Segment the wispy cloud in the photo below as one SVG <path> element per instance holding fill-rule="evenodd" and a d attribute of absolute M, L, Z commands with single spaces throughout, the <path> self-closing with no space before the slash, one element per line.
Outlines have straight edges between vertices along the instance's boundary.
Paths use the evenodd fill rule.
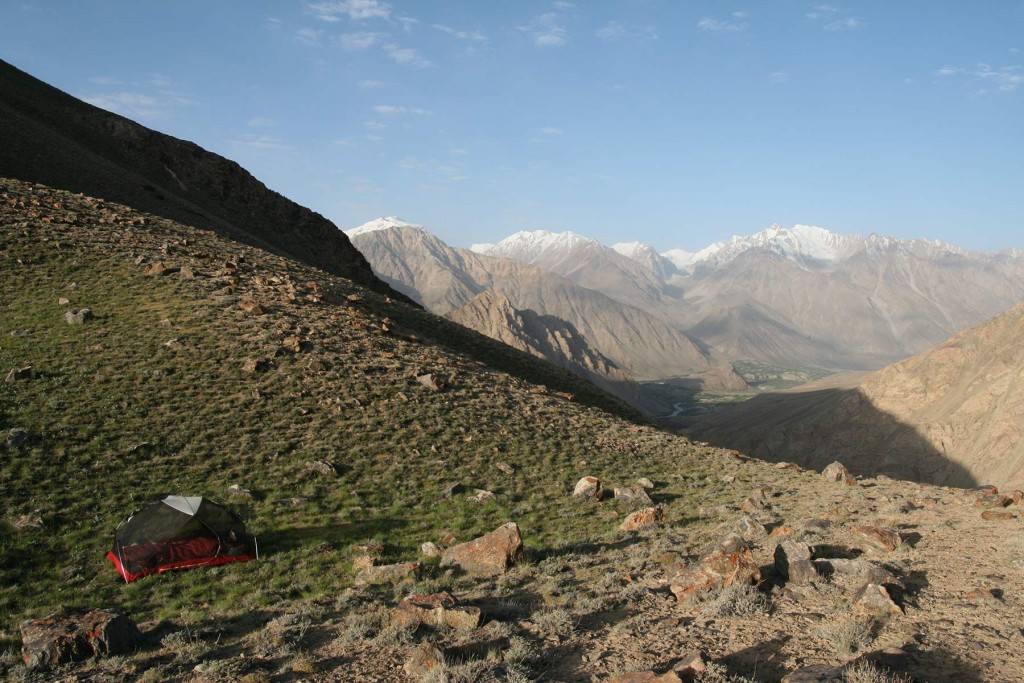
<path fill-rule="evenodd" d="M 595 31 L 596 38 L 606 41 L 638 41 L 655 40 L 659 37 L 654 26 L 636 26 L 626 25 L 616 21 L 611 21 Z"/>
<path fill-rule="evenodd" d="M 432 28 L 447 34 L 459 40 L 466 40 L 474 42 L 487 42 L 487 37 L 483 32 L 478 30 L 470 31 L 459 30 L 449 26 L 441 24 L 433 24 Z"/>
<path fill-rule="evenodd" d="M 826 4 L 821 4 L 816 6 L 809 12 L 805 16 L 810 19 L 820 19 L 830 17 L 836 14 L 839 10 L 839 8 L 835 6 Z"/>
<path fill-rule="evenodd" d="M 534 17 L 527 25 L 516 27 L 521 31 L 526 33 L 532 37 L 535 45 L 542 47 L 557 47 L 565 45 L 568 41 L 568 32 L 564 25 L 564 16 L 559 12 L 549 12 Z M 572 4 L 562 3 L 555 3 L 556 9 L 562 10 L 570 8 Z"/>
<path fill-rule="evenodd" d="M 362 124 L 365 128 L 376 130 L 380 130 L 387 129 L 389 125 L 376 121 L 367 121 Z"/>
<path fill-rule="evenodd" d="M 358 82 L 358 86 L 363 89 L 376 89 L 383 88 L 387 87 L 387 83 L 381 81 L 373 80 L 362 80 Z"/>
<path fill-rule="evenodd" d="M 424 116 L 430 116 L 434 114 L 430 110 L 419 108 L 410 108 L 400 105 L 378 105 L 374 107 L 374 111 L 379 114 L 389 116 L 409 114 Z"/>
<path fill-rule="evenodd" d="M 818 21 L 822 23 L 823 30 L 834 32 L 857 29 L 866 26 L 867 22 L 862 18 L 850 16 L 848 12 L 836 5 L 826 4 L 818 4 L 811 11 L 805 14 L 806 18 Z"/>
<path fill-rule="evenodd" d="M 748 25 L 745 20 L 746 14 L 741 12 L 732 14 L 730 19 L 724 20 L 708 17 L 702 17 L 698 22 L 696 27 L 702 30 L 712 32 L 738 32 L 747 29 Z"/>
<path fill-rule="evenodd" d="M 196 106 L 198 103 L 182 84 L 160 74 L 153 74 L 141 81 L 125 81 L 105 76 L 89 78 L 88 82 L 93 85 L 117 86 L 119 90 L 103 92 L 88 92 L 78 95 L 81 99 L 93 105 L 130 118 L 147 119 L 159 119 L 181 109 Z"/>
<path fill-rule="evenodd" d="M 1024 65 L 1012 65 L 995 68 L 985 63 L 979 63 L 973 67 L 967 68 L 945 66 L 935 71 L 935 75 L 942 77 L 963 77 L 969 79 L 976 87 L 976 94 L 985 94 L 993 91 L 1012 92 L 1024 85 Z"/>
<path fill-rule="evenodd" d="M 350 52 L 362 51 L 379 44 L 382 40 L 387 38 L 388 34 L 384 33 L 370 32 L 353 32 L 351 33 L 343 33 L 338 38 L 340 44 L 343 49 Z"/>
<path fill-rule="evenodd" d="M 389 20 L 391 13 L 391 8 L 389 4 L 380 0 L 342 0 L 333 2 L 323 2 L 307 4 L 307 10 L 319 19 L 330 22 L 340 21 L 345 16 L 354 21 L 363 21 L 373 19 Z"/>
<path fill-rule="evenodd" d="M 432 62 L 421 56 L 417 50 L 412 48 L 404 48 L 392 43 L 389 43 L 382 46 L 387 57 L 397 64 L 405 66 L 420 67 L 418 68 L 432 66 Z"/>
<path fill-rule="evenodd" d="M 839 31 L 860 28 L 867 24 L 864 20 L 854 17 L 848 17 L 829 22 L 823 28 L 828 31 Z"/>
<path fill-rule="evenodd" d="M 270 136 L 254 134 L 244 134 L 228 140 L 228 143 L 234 146 L 247 147 L 260 149 L 291 150 L 296 149 L 291 145 L 286 143 L 278 138 Z"/>
<path fill-rule="evenodd" d="M 541 133 L 548 136 L 563 135 L 563 130 L 556 127 L 545 127 L 539 130 Z"/>
<path fill-rule="evenodd" d="M 297 30 L 294 36 L 295 41 L 305 45 L 311 45 L 309 46 L 319 45 L 323 34 L 322 29 L 302 28 Z"/>
<path fill-rule="evenodd" d="M 784 70 L 777 70 L 767 75 L 767 80 L 774 83 L 784 83 L 788 82 L 789 78 L 789 74 Z"/>

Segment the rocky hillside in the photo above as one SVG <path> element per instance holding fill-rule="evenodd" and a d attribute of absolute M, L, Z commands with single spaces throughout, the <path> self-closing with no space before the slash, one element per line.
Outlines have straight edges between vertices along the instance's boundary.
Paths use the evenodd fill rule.
<path fill-rule="evenodd" d="M 0 60 L 0 176 L 19 178 L 126 204 L 162 217 L 215 231 L 236 240 L 282 254 L 354 280 L 382 292 L 394 294 L 374 276 L 367 262 L 330 221 L 267 188 L 239 165 L 194 144 L 165 135 L 81 101 L 38 80 Z"/>
<path fill-rule="evenodd" d="M 792 460 L 818 468 L 839 457 L 855 471 L 950 485 L 994 483 L 1000 486 L 1024 486 L 1024 377 L 1024 303 L 999 316 L 955 336 L 935 348 L 864 377 L 830 378 L 787 392 L 759 396 L 747 403 L 720 411 L 693 429 L 695 434 L 714 443 L 737 448 L 766 459 Z"/>
<path fill-rule="evenodd" d="M 446 317 L 460 324 L 513 347 L 544 359 L 581 377 L 648 414 L 662 414 L 669 407 L 643 395 L 637 385 L 608 359 L 592 348 L 572 325 L 556 317 L 540 315 L 530 310 L 521 311 L 513 307 L 507 297 L 500 293 L 484 291 L 464 306 L 448 313 Z"/>
<path fill-rule="evenodd" d="M 13 681 L 272 682 L 307 681 L 699 681 L 892 681 L 896 673 L 920 681 L 1017 681 L 1024 661 L 1017 615 L 1024 609 L 1019 493 L 972 492 L 876 478 L 855 479 L 832 467 L 829 478 L 791 466 L 777 467 L 654 429 L 618 401 L 526 354 L 320 269 L 107 201 L 7 180 L 0 182 L 0 428 L 0 672 Z M 207 496 L 241 509 L 259 540 L 260 560 L 158 575 L 126 585 L 104 558 L 115 525 L 144 501 L 168 492 Z M 104 627 L 122 609 L 141 631 Z"/>
<path fill-rule="evenodd" d="M 465 305 L 482 291 L 500 292 L 518 309 L 556 317 L 570 323 L 593 347 L 633 378 L 639 380 L 713 373 L 725 363 L 700 343 L 651 314 L 620 302 L 540 268 L 509 259 L 491 257 L 451 247 L 419 226 L 393 221 L 372 223 L 349 231 L 354 244 L 368 259 L 379 276 L 435 313 L 443 314 Z M 729 381 L 742 386 L 742 379 L 730 372 L 718 372 L 709 382 Z"/>

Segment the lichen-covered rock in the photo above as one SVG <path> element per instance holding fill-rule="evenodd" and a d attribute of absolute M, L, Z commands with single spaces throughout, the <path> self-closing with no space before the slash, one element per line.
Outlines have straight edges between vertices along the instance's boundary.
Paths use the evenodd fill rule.
<path fill-rule="evenodd" d="M 645 505 L 649 506 L 653 504 L 652 500 L 645 489 L 639 485 L 635 487 L 614 487 L 613 492 L 614 498 L 625 503 L 630 504 Z"/>
<path fill-rule="evenodd" d="M 856 480 L 845 466 L 837 460 L 826 466 L 822 473 L 822 477 L 830 481 L 840 482 L 850 486 L 857 486 Z"/>
<path fill-rule="evenodd" d="M 412 650 L 403 667 L 406 674 L 415 679 L 424 680 L 436 670 L 443 670 L 446 664 L 444 652 L 432 643 L 424 641 Z"/>
<path fill-rule="evenodd" d="M 360 586 L 372 584 L 397 583 L 414 579 L 420 564 L 413 562 L 379 565 L 364 566 L 354 580 L 355 585 Z"/>
<path fill-rule="evenodd" d="M 855 614 L 877 617 L 884 617 L 903 614 L 901 610 L 892 599 L 884 587 L 874 583 L 868 583 L 863 586 L 854 596 L 850 603 Z"/>
<path fill-rule="evenodd" d="M 413 628 L 423 625 L 434 627 L 446 627 L 458 630 L 471 630 L 479 626 L 481 619 L 481 610 L 476 607 L 461 606 L 450 593 L 443 592 L 435 594 L 415 594 L 403 598 L 391 613 L 391 623 Z"/>
<path fill-rule="evenodd" d="M 132 653 L 142 641 L 142 635 L 135 623 L 119 609 L 102 609 L 78 615 L 52 616 L 40 619 L 27 620 L 21 623 L 22 644 L 22 658 L 28 671 L 47 670 L 62 664 L 98 657 Z"/>
<path fill-rule="evenodd" d="M 688 601 L 698 593 L 721 589 L 736 583 L 755 584 L 760 581 L 760 571 L 745 541 L 737 534 L 731 533 L 700 556 L 697 562 L 687 567 L 670 581 L 670 589 L 680 602 Z"/>
<path fill-rule="evenodd" d="M 573 495 L 575 497 L 593 498 L 598 500 L 602 497 L 603 491 L 603 486 L 600 480 L 592 476 L 583 476 L 576 484 L 574 488 Z"/>
<path fill-rule="evenodd" d="M 854 525 L 851 529 L 859 538 L 865 541 L 870 547 L 887 552 L 891 552 L 902 545 L 902 539 L 899 534 L 895 530 L 869 525 Z"/>
<path fill-rule="evenodd" d="M 623 531 L 632 531 L 654 525 L 661 524 L 664 520 L 664 514 L 662 508 L 658 507 L 647 507 L 642 510 L 630 513 L 618 528 Z"/>
<path fill-rule="evenodd" d="M 813 555 L 811 548 L 805 544 L 797 541 L 787 539 L 776 546 L 774 553 L 774 565 L 777 571 L 792 584 L 805 584 L 815 581 L 819 576 L 817 570 L 812 561 Z"/>
<path fill-rule="evenodd" d="M 443 552 L 440 566 L 455 566 L 470 574 L 485 575 L 496 575 L 505 573 L 518 559 L 522 552 L 523 546 L 521 535 L 518 526 L 513 522 L 508 522 L 494 531 L 467 542 L 450 547 Z"/>

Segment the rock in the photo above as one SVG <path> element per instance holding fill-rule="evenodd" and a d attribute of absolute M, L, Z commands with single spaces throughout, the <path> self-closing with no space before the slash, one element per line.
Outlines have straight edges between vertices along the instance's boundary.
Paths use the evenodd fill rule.
<path fill-rule="evenodd" d="M 990 508 L 1005 507 L 1011 505 L 1014 501 L 1012 497 L 997 493 L 992 493 L 988 494 L 983 494 L 974 501 L 974 507 L 992 507 Z"/>
<path fill-rule="evenodd" d="M 652 490 L 656 487 L 654 483 L 651 479 L 644 477 L 637 479 L 636 483 L 642 487 L 647 490 Z"/>
<path fill-rule="evenodd" d="M 412 650 L 403 667 L 406 674 L 415 679 L 425 679 L 436 670 L 443 670 L 445 666 L 445 656 L 442 650 L 432 643 L 424 641 Z M 446 677 L 432 679 L 435 680 L 447 680 Z"/>
<path fill-rule="evenodd" d="M 768 501 L 775 489 L 772 486 L 765 484 L 756 485 L 749 496 L 755 500 L 762 501 Z"/>
<path fill-rule="evenodd" d="M 1024 491 L 1018 490 L 1013 490 L 1006 493 L 1005 495 L 1010 501 L 1010 505 L 1020 505 L 1024 500 Z"/>
<path fill-rule="evenodd" d="M 766 536 L 767 532 L 766 527 L 749 515 L 745 515 L 737 522 L 736 531 L 747 541 L 752 541 Z"/>
<path fill-rule="evenodd" d="M 433 627 L 446 627 L 458 630 L 472 630 L 479 626 L 481 619 L 481 610 L 476 607 L 460 606 L 453 596 L 446 592 L 434 594 L 415 594 L 403 598 L 391 613 L 391 622 L 403 626 L 415 628 L 421 625 Z"/>
<path fill-rule="evenodd" d="M 46 618 L 22 621 L 21 625 L 22 643 L 22 658 L 28 671 L 47 670 L 63 664 L 80 661 L 90 658 L 133 653 L 142 641 L 142 635 L 135 623 L 118 609 L 103 609 L 89 612 L 83 615 L 51 616 Z"/>
<path fill-rule="evenodd" d="M 841 583 L 854 590 L 859 590 L 864 584 L 873 583 L 899 589 L 904 587 L 903 582 L 889 571 L 868 561 L 855 559 L 829 558 L 814 560 L 814 565 L 819 574 L 832 581 Z"/>
<path fill-rule="evenodd" d="M 157 276 L 157 277 L 170 275 L 178 272 L 181 269 L 174 267 L 170 267 L 162 262 L 157 262 L 144 269 L 143 274 L 147 276 Z"/>
<path fill-rule="evenodd" d="M 802 471 L 800 466 L 794 463 L 790 462 L 783 461 L 775 464 L 775 469 L 792 469 L 798 472 Z"/>
<path fill-rule="evenodd" d="M 983 494 L 999 494 L 999 489 L 994 485 L 989 484 L 987 485 L 979 485 L 972 488 L 971 490 L 978 493 Z"/>
<path fill-rule="evenodd" d="M 305 461 L 303 468 L 306 472 L 313 473 L 323 477 L 331 478 L 335 478 L 339 475 L 337 469 L 334 464 L 324 460 Z"/>
<path fill-rule="evenodd" d="M 858 590 L 851 601 L 852 608 L 855 614 L 878 617 L 884 617 L 892 615 L 902 615 L 902 611 L 893 601 L 884 587 L 875 583 L 868 583 Z"/>
<path fill-rule="evenodd" d="M 710 591 L 724 588 L 734 583 L 757 584 L 760 580 L 760 571 L 745 541 L 737 534 L 731 533 L 700 556 L 697 562 L 687 567 L 670 581 L 670 589 L 680 602 L 685 602 L 701 591 Z"/>
<path fill-rule="evenodd" d="M 822 477 L 830 481 L 841 482 L 850 486 L 857 486 L 856 480 L 845 466 L 838 461 L 834 461 L 825 468 L 822 472 Z"/>
<path fill-rule="evenodd" d="M 10 522 L 12 527 L 17 531 L 28 529 L 42 528 L 43 522 L 39 509 L 32 512 L 16 516 Z"/>
<path fill-rule="evenodd" d="M 647 507 L 642 510 L 634 512 L 628 515 L 618 528 L 623 531 L 634 531 L 646 527 L 663 523 L 664 519 L 664 514 L 661 507 Z"/>
<path fill-rule="evenodd" d="M 697 508 L 697 516 L 704 518 L 718 516 L 725 514 L 730 510 L 726 505 L 702 505 Z"/>
<path fill-rule="evenodd" d="M 21 329 L 15 329 L 10 332 L 11 337 L 25 337 L 31 334 L 31 330 Z"/>
<path fill-rule="evenodd" d="M 295 335 L 291 335 L 284 338 L 282 342 L 282 348 L 291 353 L 299 353 L 302 349 L 302 342 L 301 338 Z"/>
<path fill-rule="evenodd" d="M 247 489 L 238 484 L 234 484 L 226 488 L 228 492 L 231 495 L 247 498 L 253 498 L 252 494 L 249 489 Z"/>
<path fill-rule="evenodd" d="M 496 575 L 505 573 L 518 559 L 522 552 L 523 546 L 519 528 L 514 522 L 510 522 L 489 533 L 465 543 L 452 546 L 443 552 L 440 566 L 455 566 L 470 574 L 485 575 Z"/>
<path fill-rule="evenodd" d="M 447 499 L 451 499 L 453 496 L 463 492 L 465 489 L 461 484 L 457 483 L 453 483 L 445 486 L 442 492 L 442 498 Z"/>
<path fill-rule="evenodd" d="M 420 545 L 420 554 L 424 557 L 430 558 L 435 557 L 439 557 L 443 554 L 441 548 L 433 542 L 428 541 Z"/>
<path fill-rule="evenodd" d="M 833 667 L 826 665 L 817 664 L 799 668 L 788 674 L 781 679 L 780 683 L 843 683 L 847 680 L 842 667 Z"/>
<path fill-rule="evenodd" d="M 182 279 L 192 280 L 195 279 L 195 272 L 191 267 L 186 265 L 181 267 L 179 271 L 179 277 Z"/>
<path fill-rule="evenodd" d="M 496 496 L 494 493 L 488 490 L 479 489 L 475 489 L 474 494 L 467 496 L 467 500 L 473 501 L 479 503 L 492 499 Z"/>
<path fill-rule="evenodd" d="M 29 440 L 29 432 L 22 428 L 12 428 L 8 433 L 6 440 L 7 445 L 11 448 L 17 449 L 26 445 Z"/>
<path fill-rule="evenodd" d="M 616 677 L 609 679 L 609 683 L 681 683 L 683 680 L 677 672 L 671 670 L 663 674 L 657 674 L 652 670 L 634 671 L 624 673 Z"/>
<path fill-rule="evenodd" d="M 431 391 L 442 391 L 444 387 L 444 382 L 439 376 L 432 373 L 416 375 L 416 381 Z"/>
<path fill-rule="evenodd" d="M 798 585 L 804 585 L 810 583 L 819 578 L 818 572 L 812 561 L 813 557 L 812 549 L 806 544 L 793 540 L 785 540 L 776 546 L 774 553 L 774 565 L 777 571 L 791 583 Z"/>
<path fill-rule="evenodd" d="M 415 562 L 407 562 L 385 565 L 374 565 L 363 567 L 354 580 L 354 585 L 363 586 L 372 584 L 397 583 L 414 579 L 419 569 L 419 564 Z"/>
<path fill-rule="evenodd" d="M 654 503 L 643 487 L 636 487 L 617 487 L 613 488 L 613 494 L 615 499 L 630 504 L 634 504 L 650 506 Z"/>
<path fill-rule="evenodd" d="M 751 496 L 744 499 L 740 506 L 741 511 L 748 513 L 752 513 L 761 510 L 765 508 L 765 501 L 760 498 L 755 498 Z"/>
<path fill-rule="evenodd" d="M 595 477 L 591 476 L 585 476 L 576 483 L 573 493 L 573 497 L 579 497 L 592 498 L 600 500 L 603 494 L 603 487 L 601 481 Z"/>
<path fill-rule="evenodd" d="M 14 368 L 9 371 L 5 378 L 5 383 L 11 383 L 17 381 L 26 381 L 34 379 L 36 376 L 36 372 L 34 366 L 29 365 L 21 368 Z"/>
<path fill-rule="evenodd" d="M 680 679 L 686 683 L 694 683 L 701 675 L 706 673 L 708 669 L 703 653 L 699 650 L 692 650 L 687 652 L 672 666 L 672 670 L 679 675 Z"/>
<path fill-rule="evenodd" d="M 93 317 L 92 311 L 87 308 L 73 308 L 70 310 L 65 312 L 65 322 L 69 325 L 84 325 L 90 321 Z"/>
<path fill-rule="evenodd" d="M 243 361 L 241 368 L 243 372 L 250 373 L 255 373 L 264 372 L 267 368 L 269 364 L 265 360 L 257 359 L 247 359 Z"/>
<path fill-rule="evenodd" d="M 974 589 L 967 592 L 964 596 L 965 601 L 974 605 L 987 605 L 994 606 L 999 605 L 1003 602 L 1001 598 L 1004 592 L 1000 589 Z"/>
<path fill-rule="evenodd" d="M 494 466 L 499 470 L 507 475 L 511 475 L 515 473 L 515 468 L 508 463 L 503 461 L 498 461 Z"/>
<path fill-rule="evenodd" d="M 244 299 L 238 303 L 238 307 L 245 313 L 251 315 L 264 315 L 265 310 L 260 303 L 252 299 Z"/>
<path fill-rule="evenodd" d="M 790 536 L 796 533 L 796 530 L 792 527 L 783 524 L 773 529 L 769 535 L 769 538 L 776 538 L 784 536 Z"/>
<path fill-rule="evenodd" d="M 70 304 L 70 300 L 68 298 L 64 297 L 59 297 L 58 300 L 57 304 L 60 306 L 65 306 Z"/>
<path fill-rule="evenodd" d="M 986 510 L 981 513 L 981 518 L 986 521 L 1005 520 L 1011 520 L 1016 518 L 1016 515 L 1012 512 L 1004 510 Z"/>
<path fill-rule="evenodd" d="M 868 525 L 855 525 L 850 529 L 872 547 L 887 552 L 891 552 L 902 545 L 902 539 L 898 533 L 894 530 Z"/>

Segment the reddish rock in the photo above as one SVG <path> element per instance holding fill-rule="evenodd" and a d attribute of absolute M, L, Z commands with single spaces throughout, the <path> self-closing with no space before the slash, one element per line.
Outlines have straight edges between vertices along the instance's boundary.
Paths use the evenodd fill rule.
<path fill-rule="evenodd" d="M 265 310 L 260 303 L 252 299 L 244 299 L 238 303 L 238 307 L 244 312 L 251 315 L 261 315 L 265 313 Z"/>
<path fill-rule="evenodd" d="M 752 541 L 767 536 L 767 531 L 762 524 L 749 515 L 745 515 L 737 522 L 736 531 L 747 541 Z"/>
<path fill-rule="evenodd" d="M 1007 520 L 1011 520 L 1016 518 L 1016 514 L 1012 512 L 1004 510 L 986 510 L 981 513 L 981 518 L 986 521 Z"/>
<path fill-rule="evenodd" d="M 662 508 L 658 507 L 649 507 L 642 510 L 629 514 L 618 528 L 623 531 L 632 531 L 653 525 L 660 524 L 664 521 L 664 514 Z"/>
<path fill-rule="evenodd" d="M 998 494 L 999 492 L 997 487 L 993 485 L 979 485 L 970 490 L 982 494 Z"/>
<path fill-rule="evenodd" d="M 677 673 L 684 683 L 694 683 L 703 674 L 707 673 L 707 665 L 703 653 L 698 650 L 691 650 L 683 655 L 673 666 L 672 670 Z"/>
<path fill-rule="evenodd" d="M 785 525 L 780 525 L 771 531 L 768 538 L 777 538 L 783 536 L 788 536 L 792 535 L 796 533 L 795 529 L 789 526 Z"/>
<path fill-rule="evenodd" d="M 819 578 L 817 570 L 812 561 L 813 555 L 811 548 L 805 544 L 792 540 L 786 540 L 776 546 L 774 553 L 774 565 L 777 571 L 791 583 L 796 584 L 807 584 Z"/>
<path fill-rule="evenodd" d="M 723 540 L 701 555 L 697 562 L 687 567 L 670 581 L 670 589 L 680 602 L 685 602 L 699 592 L 717 590 L 735 583 L 755 584 L 760 581 L 760 570 L 744 540 L 737 534 L 729 534 Z"/>
<path fill-rule="evenodd" d="M 489 533 L 468 542 L 452 546 L 443 552 L 440 566 L 456 566 L 470 574 L 485 575 L 496 575 L 505 573 L 517 560 L 522 552 L 523 546 L 519 528 L 514 522 L 510 522 Z"/>
<path fill-rule="evenodd" d="M 995 493 L 990 494 L 983 494 L 974 501 L 974 507 L 987 507 L 992 508 L 1005 507 L 1011 505 L 1014 501 L 1012 497 L 1006 495 Z"/>
<path fill-rule="evenodd" d="M 241 367 L 242 371 L 250 374 L 263 372 L 267 369 L 268 365 L 267 361 L 259 359 L 250 359 L 252 358 L 244 360 Z"/>
<path fill-rule="evenodd" d="M 744 513 L 752 513 L 764 509 L 765 505 L 765 502 L 763 498 L 756 498 L 749 496 L 741 503 L 740 508 Z"/>
<path fill-rule="evenodd" d="M 413 594 L 401 600 L 391 614 L 392 623 L 414 628 L 423 625 L 434 627 L 447 627 L 457 630 L 471 630 L 479 626 L 481 619 L 481 609 L 474 607 L 460 606 L 455 598 L 447 592 L 433 594 Z"/>
<path fill-rule="evenodd" d="M 613 492 L 614 498 L 628 504 L 645 505 L 649 506 L 654 503 L 643 487 L 638 486 L 636 487 L 614 487 Z"/>
<path fill-rule="evenodd" d="M 142 641 L 142 635 L 133 621 L 118 609 L 93 610 L 83 615 L 52 616 L 41 619 L 27 620 L 21 623 L 22 641 L 22 658 L 29 671 L 50 669 L 59 665 L 91 658 L 132 653 Z"/>
<path fill-rule="evenodd" d="M 403 667 L 406 674 L 416 679 L 424 679 L 431 675 L 434 670 L 443 670 L 446 664 L 444 652 L 432 643 L 426 641 L 421 643 L 412 650 Z M 447 680 L 446 676 L 438 680 Z"/>
<path fill-rule="evenodd" d="M 291 335 L 283 339 L 282 344 L 282 348 L 291 353 L 299 353 L 302 349 L 302 340 L 297 335 Z"/>
<path fill-rule="evenodd" d="M 835 461 L 826 467 L 822 472 L 822 476 L 830 481 L 841 482 L 850 486 L 857 486 L 857 481 L 842 463 Z"/>
<path fill-rule="evenodd" d="M 600 480 L 592 476 L 584 476 L 576 483 L 573 493 L 573 497 L 579 497 L 592 498 L 600 500 L 603 494 L 603 486 Z"/>
<path fill-rule="evenodd" d="M 881 550 L 887 552 L 891 552 L 902 545 L 902 539 L 898 533 L 894 530 L 868 525 L 854 525 L 851 530 L 875 549 Z"/>
<path fill-rule="evenodd" d="M 902 614 L 902 610 L 895 604 L 884 587 L 874 583 L 868 583 L 858 590 L 850 602 L 854 613 L 868 616 L 883 617 Z"/>
<path fill-rule="evenodd" d="M 414 579 L 420 565 L 415 562 L 408 562 L 385 565 L 364 567 L 355 578 L 354 585 L 360 586 L 374 584 L 397 583 Z"/>

